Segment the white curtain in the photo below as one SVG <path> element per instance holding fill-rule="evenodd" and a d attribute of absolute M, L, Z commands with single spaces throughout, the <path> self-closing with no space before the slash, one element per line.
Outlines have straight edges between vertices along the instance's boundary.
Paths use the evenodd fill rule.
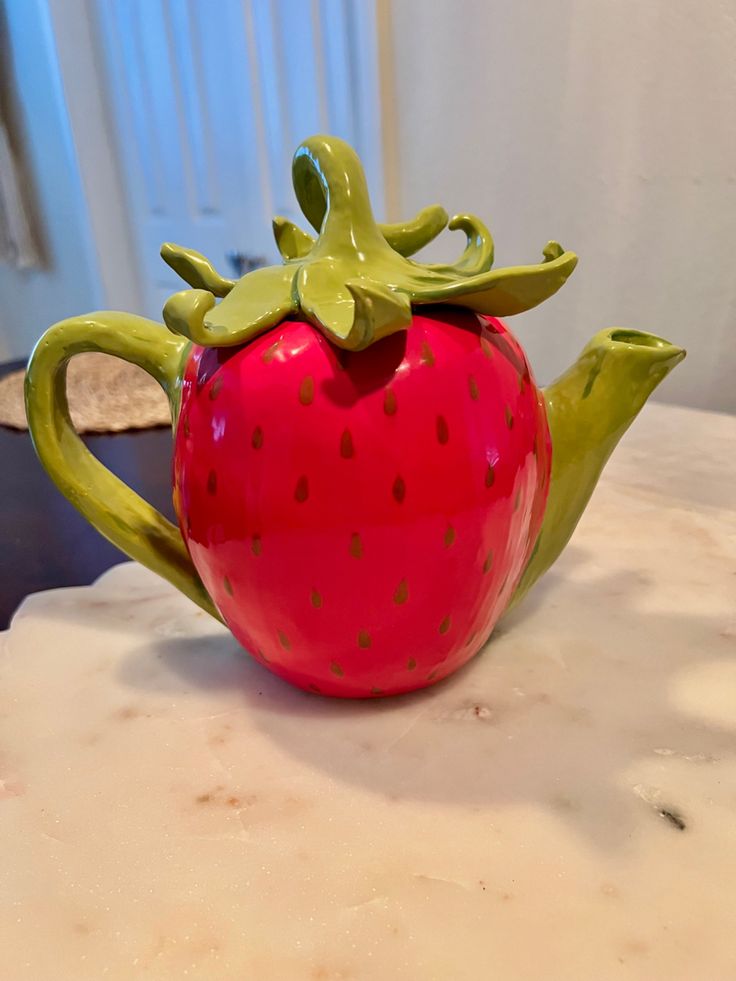
<path fill-rule="evenodd" d="M 34 267 L 40 265 L 40 256 L 33 237 L 31 221 L 24 194 L 24 175 L 20 165 L 12 150 L 5 119 L 0 114 L 0 262 L 8 263 L 19 269 Z"/>

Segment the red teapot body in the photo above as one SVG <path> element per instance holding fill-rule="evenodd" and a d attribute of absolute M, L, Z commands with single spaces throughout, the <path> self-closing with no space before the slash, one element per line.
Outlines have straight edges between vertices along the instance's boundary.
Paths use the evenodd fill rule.
<path fill-rule="evenodd" d="M 236 639 L 271 670 L 300 687 L 325 694 L 353 697 L 399 693 L 438 681 L 467 661 L 485 642 L 516 587 L 540 529 L 549 482 L 550 441 L 543 402 L 521 348 L 501 321 L 464 311 L 443 310 L 436 316 L 415 316 L 410 329 L 386 338 L 362 352 L 340 351 L 309 323 L 291 320 L 240 348 L 193 348 L 184 375 L 174 457 L 174 498 L 182 534 L 201 580 Z"/>

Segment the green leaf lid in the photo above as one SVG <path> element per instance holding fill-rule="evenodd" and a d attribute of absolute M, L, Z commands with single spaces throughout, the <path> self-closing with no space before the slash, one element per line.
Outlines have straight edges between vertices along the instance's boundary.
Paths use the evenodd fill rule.
<path fill-rule="evenodd" d="M 288 317 L 303 316 L 341 348 L 359 350 L 411 324 L 412 308 L 422 304 L 453 304 L 487 315 L 508 316 L 531 309 L 558 291 L 577 265 L 577 256 L 552 240 L 544 249 L 542 263 L 492 270 L 495 246 L 486 225 L 473 215 L 457 215 L 450 220 L 442 206 L 429 206 L 405 224 L 377 224 L 373 215 L 362 165 L 354 149 L 337 137 L 318 135 L 305 140 L 296 151 L 292 166 L 293 184 L 301 210 L 317 234 L 316 239 L 285 218 L 275 217 L 272 228 L 284 264 L 253 270 L 238 280 L 225 279 L 200 253 L 168 243 L 161 248 L 162 257 L 193 289 L 176 293 L 165 304 L 163 315 L 168 328 L 202 346 L 231 346 L 245 343 Z M 455 264 L 422 264 L 409 258 L 439 235 L 445 227 L 466 233 L 466 247 Z"/>

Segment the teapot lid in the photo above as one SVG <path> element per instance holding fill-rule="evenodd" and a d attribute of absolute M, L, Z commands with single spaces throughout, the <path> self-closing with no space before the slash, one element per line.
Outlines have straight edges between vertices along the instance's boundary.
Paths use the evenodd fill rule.
<path fill-rule="evenodd" d="M 223 278 L 203 255 L 170 243 L 163 244 L 160 255 L 193 289 L 180 292 L 169 298 L 162 313 L 169 329 L 203 346 L 241 345 L 287 318 L 302 315 L 339 347 L 356 351 L 409 326 L 413 307 L 422 304 L 453 304 L 487 315 L 508 316 L 530 309 L 557 292 L 577 265 L 577 256 L 552 240 L 544 247 L 542 263 L 492 270 L 494 246 L 490 232 L 476 216 L 462 213 L 450 219 L 441 205 L 428 206 L 409 222 L 378 225 L 373 215 L 364 172 L 356 152 L 344 140 L 320 134 L 304 141 L 297 150 L 292 165 L 293 185 L 301 210 L 317 234 L 316 238 L 283 217 L 275 217 L 272 228 L 284 263 L 251 271 L 238 280 Z M 445 227 L 466 233 L 466 247 L 457 261 L 451 264 L 421 263 L 409 258 L 439 235 Z"/>

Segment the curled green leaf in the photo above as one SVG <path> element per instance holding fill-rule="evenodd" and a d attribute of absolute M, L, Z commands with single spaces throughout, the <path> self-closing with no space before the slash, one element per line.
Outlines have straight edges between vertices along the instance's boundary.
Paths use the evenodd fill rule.
<path fill-rule="evenodd" d="M 495 270 L 470 278 L 458 283 L 451 283 L 437 288 L 433 294 L 432 302 L 451 303 L 469 308 L 479 313 L 494 316 L 510 316 L 531 309 L 550 297 L 562 287 L 577 264 L 577 256 L 570 252 L 563 252 L 559 257 L 534 265 L 513 267 Z"/>
<path fill-rule="evenodd" d="M 380 224 L 379 228 L 384 238 L 390 247 L 401 255 L 407 257 L 413 255 L 434 240 L 444 229 L 448 223 L 448 215 L 444 208 L 438 205 L 432 205 L 423 209 L 412 219 L 408 221 L 390 224 Z"/>
<path fill-rule="evenodd" d="M 211 293 L 203 290 L 182 291 L 169 298 L 163 309 L 164 321 L 169 329 L 185 336 L 201 346 L 232 346 L 244 343 L 277 324 L 298 308 L 292 287 L 295 273 L 294 267 L 282 266 L 258 269 L 246 275 L 219 305 Z"/>
<path fill-rule="evenodd" d="M 215 298 L 211 292 L 199 289 L 177 292 L 167 300 L 163 309 L 163 317 L 167 327 L 172 332 L 188 338 L 199 345 L 208 346 L 213 344 L 214 340 L 208 333 L 204 326 L 204 319 L 208 311 L 215 306 Z"/>
<path fill-rule="evenodd" d="M 442 265 L 434 264 L 427 267 L 435 273 L 462 276 L 476 276 L 488 271 L 492 267 L 494 256 L 494 242 L 489 230 L 475 215 L 458 215 L 453 217 L 448 226 L 450 230 L 461 230 L 465 232 L 467 240 L 466 248 L 458 261 L 450 265 Z"/>
<path fill-rule="evenodd" d="M 272 225 L 274 236 L 279 251 L 284 260 L 289 261 L 305 257 L 314 245 L 315 239 L 288 219 L 278 216 L 273 219 Z"/>
<path fill-rule="evenodd" d="M 557 241 L 549 241 L 543 250 L 544 261 L 551 261 L 561 257 L 565 251 Z"/>
<path fill-rule="evenodd" d="M 225 297 L 235 285 L 236 281 L 221 276 L 207 258 L 198 252 L 170 243 L 164 243 L 161 248 L 160 253 L 165 262 L 186 282 L 195 289 L 203 289 L 218 297 Z"/>

